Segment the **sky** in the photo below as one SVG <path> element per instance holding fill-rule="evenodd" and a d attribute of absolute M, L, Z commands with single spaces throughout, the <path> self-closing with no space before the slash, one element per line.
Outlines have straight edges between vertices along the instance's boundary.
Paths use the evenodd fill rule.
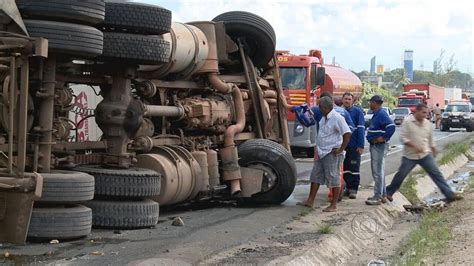
<path fill-rule="evenodd" d="M 277 38 L 277 49 L 290 51 L 295 54 L 305 54 L 311 49 L 321 49 L 326 63 L 331 63 L 334 56 L 337 63 L 343 67 L 356 71 L 369 70 L 371 57 L 376 56 L 377 64 L 383 64 L 386 70 L 402 67 L 403 54 L 404 50 L 414 50 L 414 69 L 433 71 L 433 62 L 444 48 L 446 60 L 453 54 L 457 69 L 463 72 L 474 73 L 474 1 L 466 0 L 437 1 L 395 0 L 384 1 L 370 0 L 363 1 L 351 0 L 278 0 L 274 1 L 252 0 L 133 0 L 133 1 L 159 5 L 173 11 L 173 21 L 184 22 L 203 20 L 209 20 L 224 12 L 238 10 L 252 12 L 266 19 L 274 28 Z"/>

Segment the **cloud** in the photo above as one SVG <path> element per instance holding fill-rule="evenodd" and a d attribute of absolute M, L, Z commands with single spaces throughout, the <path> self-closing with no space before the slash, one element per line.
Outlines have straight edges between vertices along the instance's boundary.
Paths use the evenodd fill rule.
<path fill-rule="evenodd" d="M 270 22 L 276 31 L 278 49 L 290 50 L 298 54 L 304 53 L 313 48 L 321 49 L 328 62 L 333 55 L 342 66 L 358 71 L 369 68 L 370 57 L 376 55 L 378 63 L 383 62 L 387 68 L 395 68 L 400 66 L 400 57 L 405 49 L 414 49 L 415 67 L 423 62 L 426 69 L 430 69 L 432 63 L 438 56 L 441 49 L 445 49 L 448 55 L 454 53 L 460 70 L 474 72 L 474 59 L 473 50 L 474 34 L 473 5 L 469 0 L 452 2 L 423 0 L 419 1 L 407 0 L 392 1 L 320 0 L 269 1 L 255 0 L 182 0 L 174 1 L 140 0 L 147 3 L 158 4 L 173 11 L 173 19 L 182 22 L 200 20 L 209 20 L 222 13 L 233 10 L 242 10 L 256 13 Z"/>

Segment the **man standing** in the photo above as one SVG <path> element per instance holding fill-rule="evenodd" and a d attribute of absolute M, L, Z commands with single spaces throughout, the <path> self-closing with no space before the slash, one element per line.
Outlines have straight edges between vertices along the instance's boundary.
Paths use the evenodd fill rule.
<path fill-rule="evenodd" d="M 315 160 L 310 179 L 311 183 L 310 193 L 306 201 L 298 204 L 313 208 L 315 198 L 318 190 L 321 184 L 326 184 L 332 191 L 333 197 L 330 205 L 322 211 L 327 212 L 332 212 L 336 211 L 336 205 L 338 200 L 338 196 L 340 192 L 340 183 L 339 179 L 340 173 L 340 169 L 343 159 L 342 154 L 350 139 L 351 131 L 342 116 L 333 109 L 333 100 L 329 97 L 325 96 L 320 98 L 319 109 L 323 116 L 319 123 L 319 131 L 317 137 L 317 159 Z"/>
<path fill-rule="evenodd" d="M 356 127 L 352 134 L 350 141 L 346 149 L 346 154 L 343 167 L 344 171 L 344 180 L 346 184 L 346 188 L 344 192 L 344 196 L 349 196 L 350 199 L 355 199 L 357 194 L 360 182 L 360 172 L 361 156 L 364 151 L 364 147 L 365 143 L 364 139 L 365 131 L 365 124 L 364 115 L 361 109 L 353 105 L 354 103 L 354 95 L 347 91 L 343 96 L 342 101 L 345 108 L 349 113 Z"/>
<path fill-rule="evenodd" d="M 375 182 L 374 189 L 374 195 L 366 200 L 366 204 L 371 205 L 378 205 L 386 202 L 385 180 L 384 169 L 385 158 L 388 147 L 388 143 L 395 131 L 395 125 L 385 110 L 382 109 L 383 100 L 381 96 L 375 94 L 370 100 L 370 108 L 373 112 L 373 116 L 370 122 L 367 134 L 367 139 L 370 144 L 371 166 L 373 178 Z"/>
<path fill-rule="evenodd" d="M 462 197 L 454 192 L 452 190 L 446 182 L 442 174 L 437 167 L 434 157 L 437 152 L 433 140 L 433 132 L 431 123 L 426 118 L 429 111 L 427 106 L 423 104 L 419 104 L 416 108 L 414 115 L 406 118 L 402 125 L 400 136 L 401 140 L 404 145 L 404 153 L 401 164 L 390 185 L 386 188 L 388 200 L 393 201 L 393 195 L 400 187 L 402 183 L 411 170 L 418 164 L 424 169 L 439 188 L 448 201 L 449 202 L 462 199 Z"/>
<path fill-rule="evenodd" d="M 436 103 L 436 106 L 433 111 L 435 118 L 435 128 L 438 129 L 440 128 L 441 118 L 442 112 L 441 114 L 441 109 L 439 107 L 439 103 Z"/>

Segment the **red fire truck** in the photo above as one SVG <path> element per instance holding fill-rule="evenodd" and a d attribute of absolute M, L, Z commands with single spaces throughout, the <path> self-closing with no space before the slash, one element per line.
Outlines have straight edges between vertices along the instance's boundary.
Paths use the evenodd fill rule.
<path fill-rule="evenodd" d="M 296 55 L 292 54 L 288 51 L 277 51 L 277 59 L 280 70 L 280 76 L 284 93 L 287 98 L 288 105 L 295 106 L 306 103 L 310 106 L 316 105 L 319 97 L 322 92 L 330 92 L 336 99 L 342 97 L 343 92 L 350 92 L 354 94 L 356 98 L 362 93 L 362 85 L 357 76 L 350 71 L 340 67 L 332 65 L 325 65 L 323 59 L 322 54 L 320 50 L 310 50 L 308 55 Z M 316 144 L 316 125 L 310 128 L 306 128 L 299 123 L 295 118 L 294 113 L 288 111 L 288 126 L 291 145 L 293 149 L 304 149 L 309 157 L 314 157 L 314 148 Z"/>
<path fill-rule="evenodd" d="M 398 107 L 408 107 L 413 112 L 415 111 L 416 107 L 419 103 L 423 103 L 429 105 L 427 106 L 432 107 L 439 103 L 440 107 L 443 108 L 445 100 L 445 93 L 444 88 L 428 83 L 413 83 L 404 85 L 404 91 L 401 96 L 398 97 Z"/>

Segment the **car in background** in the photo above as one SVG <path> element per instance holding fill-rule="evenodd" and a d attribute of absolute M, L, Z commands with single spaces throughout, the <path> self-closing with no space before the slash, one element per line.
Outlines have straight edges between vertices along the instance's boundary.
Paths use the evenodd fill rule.
<path fill-rule="evenodd" d="M 371 119 L 372 119 L 373 115 L 373 111 L 370 109 L 368 109 L 368 110 L 364 117 L 365 122 L 365 126 L 366 128 L 369 127 Z M 388 107 L 382 107 L 383 110 L 388 113 L 389 117 L 393 120 L 394 119 L 394 115 L 393 115 Z"/>
<path fill-rule="evenodd" d="M 471 132 L 474 128 L 474 118 L 473 114 L 471 110 L 471 104 L 466 102 L 454 102 L 448 104 L 442 114 L 441 127 L 441 131 L 447 131 L 451 128 L 465 128 L 467 132 Z"/>
<path fill-rule="evenodd" d="M 393 118 L 393 120 L 396 125 L 401 125 L 405 118 L 411 114 L 411 112 L 410 108 L 406 107 L 397 107 L 392 110 Z"/>

